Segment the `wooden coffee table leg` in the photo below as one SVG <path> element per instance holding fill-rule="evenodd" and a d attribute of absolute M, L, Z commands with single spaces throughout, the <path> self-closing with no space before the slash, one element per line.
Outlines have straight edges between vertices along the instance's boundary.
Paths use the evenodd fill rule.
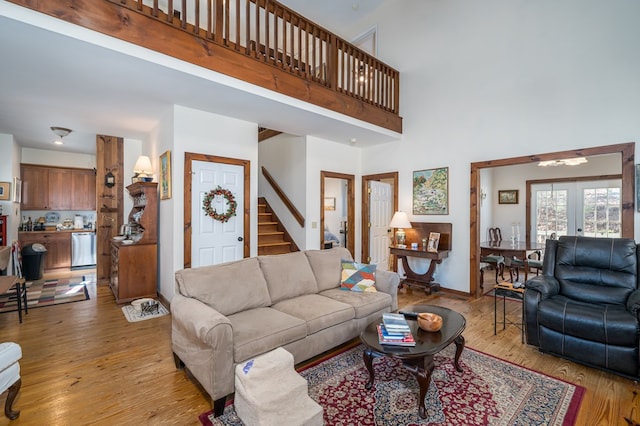
<path fill-rule="evenodd" d="M 365 386 L 365 389 L 370 390 L 373 384 L 374 380 L 374 372 L 372 362 L 374 357 L 373 353 L 371 349 L 368 348 L 363 351 L 363 357 L 364 363 L 369 373 L 369 380 Z"/>
<path fill-rule="evenodd" d="M 459 360 L 459 359 L 463 351 L 465 344 L 465 340 L 463 336 L 459 335 L 455 340 L 454 342 L 456 346 L 456 351 L 455 355 L 454 362 L 455 367 L 458 372 L 462 372 L 464 370 L 460 367 Z"/>
<path fill-rule="evenodd" d="M 427 418 L 425 403 L 425 398 L 430 385 L 432 373 L 435 367 L 435 364 L 433 359 L 433 355 L 427 355 L 421 360 L 419 359 L 403 360 L 403 363 L 406 369 L 416 376 L 419 386 L 418 414 L 422 418 Z"/>

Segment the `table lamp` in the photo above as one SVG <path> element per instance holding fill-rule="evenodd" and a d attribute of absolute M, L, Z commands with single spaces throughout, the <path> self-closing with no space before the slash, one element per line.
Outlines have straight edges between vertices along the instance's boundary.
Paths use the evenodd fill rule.
<path fill-rule="evenodd" d="M 399 211 L 394 214 L 390 223 L 389 227 L 397 229 L 395 234 L 396 240 L 396 247 L 402 248 L 406 248 L 406 235 L 403 228 L 412 228 L 411 224 L 406 213 L 401 211 Z"/>
<path fill-rule="evenodd" d="M 137 160 L 133 170 L 135 174 L 133 178 L 138 178 L 142 181 L 151 181 L 152 179 L 153 167 L 152 169 L 150 158 L 147 156 L 141 156 Z"/>

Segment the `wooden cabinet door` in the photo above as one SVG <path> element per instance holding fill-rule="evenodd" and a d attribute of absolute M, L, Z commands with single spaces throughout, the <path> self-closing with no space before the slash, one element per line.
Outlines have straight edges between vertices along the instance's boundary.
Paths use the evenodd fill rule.
<path fill-rule="evenodd" d="M 63 268 L 71 268 L 71 233 L 65 232 L 63 233 L 51 233 L 45 234 L 45 246 L 47 249 L 47 253 L 45 259 L 45 270 Z"/>
<path fill-rule="evenodd" d="M 90 170 L 73 170 L 71 184 L 73 196 L 72 210 L 96 210 L 96 177 L 94 171 Z"/>
<path fill-rule="evenodd" d="M 72 180 L 73 172 L 67 169 L 62 169 L 50 168 L 48 175 L 48 184 L 49 202 L 48 209 L 53 210 L 72 210 L 72 200 L 74 194 L 72 188 Z"/>
<path fill-rule="evenodd" d="M 41 167 L 35 167 L 24 165 L 21 168 L 22 190 L 21 210 L 44 210 L 48 209 L 48 169 Z"/>

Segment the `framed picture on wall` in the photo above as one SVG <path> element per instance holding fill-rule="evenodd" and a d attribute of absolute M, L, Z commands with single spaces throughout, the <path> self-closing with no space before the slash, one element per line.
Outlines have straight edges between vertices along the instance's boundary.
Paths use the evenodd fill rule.
<path fill-rule="evenodd" d="M 498 193 L 498 203 L 501 204 L 518 204 L 518 190 L 499 190 Z"/>
<path fill-rule="evenodd" d="M 10 198 L 10 182 L 0 182 L 0 200 L 9 200 Z"/>
<path fill-rule="evenodd" d="M 449 214 L 448 207 L 448 166 L 442 168 L 430 169 L 413 172 L 413 215 L 445 215 Z"/>
<path fill-rule="evenodd" d="M 336 198 L 334 197 L 325 197 L 324 200 L 324 210 L 333 211 L 336 209 Z"/>
<path fill-rule="evenodd" d="M 170 151 L 165 151 L 160 157 L 160 200 L 170 199 L 172 195 L 171 193 L 172 189 L 171 182 L 171 155 Z"/>

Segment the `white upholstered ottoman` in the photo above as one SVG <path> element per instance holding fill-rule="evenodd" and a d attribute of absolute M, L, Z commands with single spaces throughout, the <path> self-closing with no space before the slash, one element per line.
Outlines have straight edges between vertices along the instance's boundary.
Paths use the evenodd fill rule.
<path fill-rule="evenodd" d="M 257 426 L 266 426 L 323 425 L 323 410 L 321 406 L 311 399 L 308 395 L 307 381 L 294 370 L 294 358 L 289 352 L 282 348 L 278 348 L 272 351 L 240 364 L 235 367 L 235 391 L 234 404 L 237 415 L 246 425 Z"/>

